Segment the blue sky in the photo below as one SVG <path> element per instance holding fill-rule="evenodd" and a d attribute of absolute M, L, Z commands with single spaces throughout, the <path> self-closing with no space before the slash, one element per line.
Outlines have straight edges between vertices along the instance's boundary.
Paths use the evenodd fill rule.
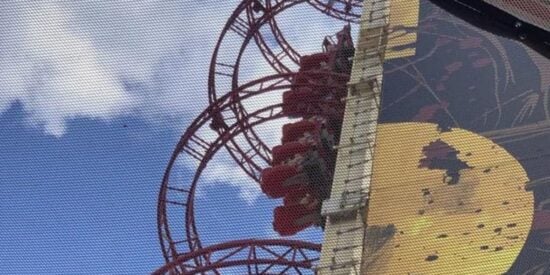
<path fill-rule="evenodd" d="M 156 202 L 159 185 L 167 162 L 181 133 L 207 103 L 206 84 L 208 66 L 217 35 L 238 1 L 210 1 L 198 3 L 194 1 L 130 2 L 31 2 L 0 2 L 0 274 L 52 273 L 75 274 L 120 273 L 124 274 L 147 273 L 159 267 L 163 262 L 156 232 Z M 235 171 L 235 166 L 221 153 L 211 164 L 199 190 L 196 207 L 198 229 L 205 245 L 241 238 L 269 238 L 274 236 L 271 226 L 271 211 L 279 202 L 266 199 L 255 184 L 241 174 L 223 178 L 224 171 Z M 317 51 L 324 36 L 338 31 L 343 25 L 327 19 L 313 8 L 305 7 L 287 11 L 278 22 L 290 41 L 304 54 Z M 243 81 L 272 73 L 252 47 L 245 53 L 242 77 Z M 273 146 L 281 134 L 271 124 L 259 130 Z M 319 229 L 311 229 L 296 237 L 319 242 L 321 236 Z M 182 170 L 193 169 L 184 160 Z"/>

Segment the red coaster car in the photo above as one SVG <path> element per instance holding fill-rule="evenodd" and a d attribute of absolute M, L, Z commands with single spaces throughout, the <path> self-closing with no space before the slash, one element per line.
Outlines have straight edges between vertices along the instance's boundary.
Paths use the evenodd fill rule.
<path fill-rule="evenodd" d="M 329 118 L 341 120 L 343 118 L 344 104 L 339 97 L 330 94 L 322 96 L 320 96 L 307 90 L 291 90 L 283 93 L 283 102 L 282 111 L 286 116 L 295 118 L 299 117 L 322 116 Z"/>
<path fill-rule="evenodd" d="M 302 56 L 300 60 L 300 71 L 319 70 L 323 69 L 327 69 L 326 64 L 329 64 L 328 63 L 330 59 L 330 54 L 328 53 L 315 53 L 317 54 Z"/>
<path fill-rule="evenodd" d="M 272 168 L 267 168 L 262 171 L 261 180 L 261 186 L 262 192 L 271 198 L 283 198 L 286 194 L 296 192 L 300 189 L 309 184 L 307 177 L 303 182 L 297 181 L 291 181 L 285 182 L 289 179 L 297 176 L 301 174 L 295 166 L 285 165 L 279 165 Z"/>
<path fill-rule="evenodd" d="M 285 144 L 276 146 L 272 150 L 272 154 L 273 158 L 272 161 L 272 166 L 279 165 L 286 161 L 292 163 L 296 163 L 298 159 L 302 157 L 307 152 L 313 149 L 311 145 L 304 144 L 299 142 L 290 142 Z"/>
<path fill-rule="evenodd" d="M 295 123 L 285 124 L 283 127 L 283 133 L 282 142 L 283 144 L 295 141 L 297 141 L 308 144 L 305 142 L 301 142 L 305 138 L 310 138 L 315 140 L 324 139 L 333 139 L 333 129 L 327 126 L 327 121 L 325 118 L 318 116 L 314 116 Z"/>
<path fill-rule="evenodd" d="M 274 230 L 282 236 L 289 236 L 294 235 L 300 231 L 319 222 L 320 216 L 317 209 L 308 209 L 305 205 L 299 204 L 284 206 L 280 206 L 274 209 L 274 220 L 273 224 Z"/>

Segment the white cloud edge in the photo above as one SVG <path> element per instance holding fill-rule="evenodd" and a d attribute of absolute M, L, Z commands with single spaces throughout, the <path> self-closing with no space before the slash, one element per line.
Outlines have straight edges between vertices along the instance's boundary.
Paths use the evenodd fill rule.
<path fill-rule="evenodd" d="M 0 34 L 4 39 L 4 49 L 0 56 L 0 95 L 0 115 L 15 102 L 20 102 L 26 114 L 26 121 L 30 126 L 42 128 L 45 134 L 61 137 L 66 133 L 67 122 L 76 118 L 88 118 L 108 121 L 124 115 L 131 115 L 137 112 L 148 119 L 183 116 L 199 112 L 186 109 L 199 98 L 206 100 L 206 78 L 211 52 L 204 53 L 205 48 L 212 49 L 218 34 L 226 19 L 221 14 L 228 15 L 236 4 L 227 2 L 225 6 L 216 1 L 206 3 L 204 7 L 196 7 L 189 17 L 182 18 L 180 12 L 187 8 L 172 3 L 167 6 L 149 3 L 137 6 L 127 2 L 118 2 L 100 7 L 84 4 L 55 2 L 24 4 L 1 4 L 10 16 L 0 20 L 1 25 L 10 24 Z M 283 14 L 278 23 L 302 53 L 312 53 L 320 50 L 322 33 L 331 34 L 330 27 L 318 11 L 308 8 L 312 12 L 309 18 L 319 18 L 319 21 L 309 20 L 307 26 L 295 26 L 296 22 L 303 22 L 306 14 L 299 9 L 291 9 Z M 250 205 L 261 195 L 260 188 L 227 156 L 214 159 L 209 165 L 208 175 L 204 177 L 209 184 L 226 184 L 240 188 L 240 198 Z M 273 72 L 259 56 L 244 72 L 250 80 Z M 271 125 L 258 127 L 268 140 L 268 144 L 275 145 L 280 139 L 280 127 L 289 121 L 280 121 Z M 181 67 L 176 71 L 160 66 L 166 59 Z M 136 90 L 127 89 L 125 81 L 143 84 Z M 310 35 L 296 35 L 304 31 Z M 311 39 L 316 33 L 320 39 Z M 189 26 L 184 30 L 179 28 L 183 25 Z M 181 58 L 174 62 L 174 56 Z M 211 16 L 200 12 L 208 12 Z"/>

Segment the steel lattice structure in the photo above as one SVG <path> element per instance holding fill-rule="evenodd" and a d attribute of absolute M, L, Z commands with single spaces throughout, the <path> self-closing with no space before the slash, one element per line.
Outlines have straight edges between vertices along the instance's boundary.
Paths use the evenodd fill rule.
<path fill-rule="evenodd" d="M 313 273 L 312 267 L 318 263 L 321 245 L 312 243 L 287 240 L 239 240 L 208 246 L 201 242 L 195 219 L 195 195 L 202 178 L 208 175 L 207 165 L 218 152 L 226 151 L 251 180 L 260 183 L 261 173 L 272 161 L 273 151 L 260 136 L 257 126 L 284 118 L 283 103 L 263 100 L 261 96 L 270 95 L 280 96 L 292 87 L 320 88 L 313 80 L 298 84 L 293 81 L 298 77 L 314 80 L 320 78 L 345 79 L 348 75 L 313 70 L 298 72 L 303 56 L 284 34 L 278 16 L 288 10 L 301 5 L 308 5 L 323 15 L 340 20 L 343 24 L 358 23 L 362 10 L 362 0 L 241 0 L 222 29 L 211 57 L 207 87 L 208 105 L 183 134 L 170 159 L 159 191 L 157 220 L 159 239 L 166 264 L 154 274 L 223 274 L 227 268 L 240 267 L 247 274 Z M 542 96 L 526 91 L 521 94 L 530 96 L 523 106 L 513 107 L 510 103 L 508 114 L 512 114 L 510 129 L 499 128 L 505 105 L 521 97 L 505 98 L 502 92 L 513 86 L 518 73 L 514 70 L 501 41 L 469 24 L 455 19 L 437 9 L 430 9 L 419 19 L 417 33 L 426 41 L 421 43 L 416 58 L 388 62 L 384 71 L 385 79 L 415 82 L 410 88 L 403 90 L 402 94 L 380 106 L 382 114 L 403 114 L 399 121 L 432 121 L 438 109 L 451 119 L 451 124 L 476 131 L 507 144 L 538 136 L 547 132 L 548 104 L 544 104 L 541 113 L 542 124 L 519 125 L 539 101 L 548 101 L 548 93 L 541 89 L 548 79 L 542 79 L 540 85 Z M 477 55 L 465 64 L 487 74 L 487 93 L 480 93 L 478 100 L 488 107 L 485 111 L 478 107 L 474 112 L 478 117 L 472 120 L 461 110 L 449 111 L 448 103 L 460 103 L 457 93 L 451 93 L 445 98 L 438 97 L 434 91 L 443 92 L 453 78 L 462 74 L 450 64 L 453 58 L 443 59 L 452 50 L 472 58 L 473 51 L 478 51 Z M 245 50 L 253 48 L 276 74 L 243 83 L 243 64 L 247 63 Z M 175 172 L 176 162 L 187 159 L 198 162 L 197 169 L 185 180 L 176 179 Z M 547 210 L 541 207 L 535 219 L 539 232 L 546 232 L 548 225 Z M 403 106 L 399 104 L 418 105 L 416 112 L 391 112 Z M 428 76 L 438 70 L 449 73 L 439 80 Z M 255 100 L 266 104 L 253 109 L 248 103 Z M 437 67 L 429 62 L 435 58 L 449 62 L 435 62 L 442 67 Z M 432 97 L 414 97 L 419 92 L 429 93 Z M 540 70 L 544 69 L 540 60 L 533 63 Z M 547 182 L 547 177 L 533 183 Z M 548 263 L 542 260 L 537 269 Z"/>
<path fill-rule="evenodd" d="M 299 273 L 312 267 L 312 263 L 318 260 L 316 256 L 320 249 L 320 245 L 297 241 L 273 240 L 239 240 L 212 246 L 201 249 L 182 255 L 172 262 L 155 271 L 153 274 L 164 274 L 171 270 L 180 272 L 183 274 L 195 274 L 205 272 L 217 272 L 217 268 L 221 268 L 246 265 L 249 274 L 280 274 L 290 270 Z M 194 259 L 198 257 L 210 258 L 209 264 L 198 266 L 194 264 Z"/>
<path fill-rule="evenodd" d="M 222 30 L 212 56 L 208 81 L 209 105 L 191 124 L 182 136 L 168 163 L 159 193 L 157 213 L 158 232 L 162 251 L 166 264 L 157 270 L 155 274 L 185 274 L 208 273 L 221 274 L 219 270 L 229 267 L 246 266 L 249 274 L 283 274 L 289 270 L 299 273 L 310 270 L 318 259 L 321 246 L 317 244 L 283 239 L 279 240 L 247 240 L 233 241 L 203 248 L 195 223 L 194 198 L 197 187 L 208 163 L 223 147 L 252 180 L 259 182 L 261 170 L 269 164 L 271 157 L 271 150 L 261 139 L 253 129 L 258 125 L 284 117 L 281 103 L 272 103 L 255 110 L 247 110 L 242 102 L 267 93 L 281 93 L 291 87 L 291 80 L 297 75 L 291 69 L 298 64 L 301 56 L 284 37 L 275 19 L 277 15 L 288 9 L 301 4 L 310 5 L 324 14 L 348 23 L 358 22 L 362 8 L 362 0 L 243 0 L 234 11 Z M 278 74 L 264 77 L 242 85 L 239 84 L 239 70 L 244 51 L 251 44 L 256 46 L 265 60 Z M 190 181 L 171 180 L 174 164 L 184 158 L 194 159 L 199 164 Z M 230 56 L 224 48 L 229 36 L 233 45 L 237 40 L 241 47 Z M 310 78 L 328 77 L 327 73 L 312 71 L 301 75 Z M 266 34 L 274 38 L 276 48 L 266 42 Z M 330 72 L 332 78 L 344 78 L 347 76 Z M 204 134 L 205 130 L 214 130 L 218 135 Z M 316 84 L 302 84 L 314 89 Z M 224 52 L 223 63 L 219 60 Z"/>

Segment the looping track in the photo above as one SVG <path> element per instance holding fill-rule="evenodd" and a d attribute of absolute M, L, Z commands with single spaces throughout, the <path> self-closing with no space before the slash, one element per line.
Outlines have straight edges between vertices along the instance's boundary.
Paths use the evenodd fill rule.
<path fill-rule="evenodd" d="M 321 245 L 311 243 L 287 240 L 250 240 L 234 241 L 204 248 L 201 243 L 195 222 L 194 209 L 194 196 L 202 174 L 209 162 L 218 151 L 225 147 L 231 156 L 252 180 L 259 182 L 261 170 L 268 165 L 271 157 L 271 151 L 253 129 L 258 125 L 284 117 L 281 103 L 272 103 L 253 110 L 246 110 L 242 103 L 265 94 L 281 93 L 291 88 L 291 81 L 295 74 L 289 69 L 300 61 L 300 54 L 295 51 L 284 37 L 275 20 L 275 16 L 287 9 L 299 4 L 308 4 L 328 15 L 351 23 L 358 19 L 362 1 L 352 0 L 337 0 L 330 6 L 331 1 L 311 0 L 244 0 L 238 6 L 228 20 L 222 31 L 212 56 L 208 81 L 209 105 L 191 124 L 180 139 L 165 171 L 158 198 L 157 221 L 160 244 L 166 264 L 155 273 L 186 274 L 193 274 L 206 272 L 220 274 L 219 269 L 237 266 L 247 266 L 248 274 L 284 274 L 289 268 L 299 273 L 312 267 L 312 263 L 317 260 Z M 252 81 L 243 85 L 239 85 L 239 68 L 244 51 L 251 41 L 255 42 L 263 57 L 278 74 Z M 196 171 L 184 179 L 175 179 L 173 172 L 180 161 L 194 161 L 198 163 Z M 271 36 L 281 50 L 278 54 L 266 41 L 262 26 L 267 26 Z M 236 53 L 227 55 L 228 40 L 234 46 L 237 40 L 240 45 Z M 257 251 L 270 252 L 263 256 L 258 256 Z M 282 271 L 278 269 L 275 273 L 273 266 L 283 266 Z M 313 77 L 323 72 L 308 72 Z M 352 8 L 345 11 L 347 2 Z M 222 51 L 224 62 L 219 61 Z M 306 84 L 314 89 L 316 84 Z M 219 91 L 229 91 L 221 96 Z M 226 255 L 217 258 L 218 254 Z M 250 253 L 241 254 L 245 250 Z"/>
<path fill-rule="evenodd" d="M 179 272 L 182 274 L 195 274 L 205 272 L 219 272 L 215 269 L 246 265 L 249 274 L 283 274 L 290 270 L 299 274 L 312 267 L 312 263 L 318 260 L 318 252 L 322 249 L 320 245 L 297 241 L 287 240 L 239 240 L 216 245 L 197 250 L 179 257 L 174 261 L 155 271 L 153 274 L 165 274 L 171 270 Z M 208 265 L 195 266 L 194 259 L 198 257 L 209 258 Z"/>

